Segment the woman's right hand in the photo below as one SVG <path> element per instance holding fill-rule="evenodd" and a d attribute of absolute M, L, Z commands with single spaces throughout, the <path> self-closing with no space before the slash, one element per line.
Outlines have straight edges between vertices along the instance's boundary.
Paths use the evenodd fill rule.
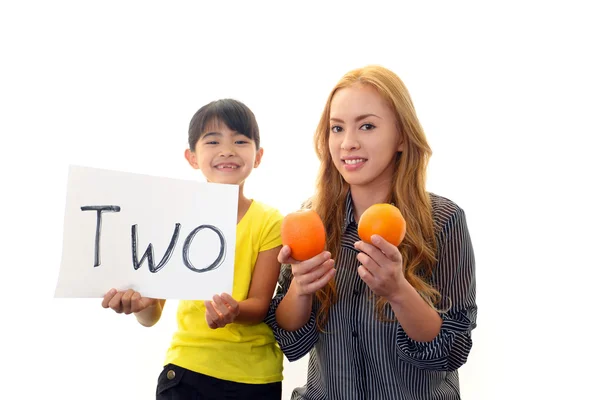
<path fill-rule="evenodd" d="M 322 288 L 335 276 L 334 261 L 331 257 L 331 253 L 325 251 L 318 255 L 310 259 L 303 261 L 294 260 L 291 256 L 291 248 L 286 245 L 282 247 L 278 256 L 278 261 L 283 264 L 290 264 L 292 269 L 293 281 L 297 294 L 304 296 L 307 295 L 312 295 Z"/>
<path fill-rule="evenodd" d="M 117 291 L 116 289 L 112 289 L 105 294 L 102 303 L 102 308 L 110 308 L 118 313 L 128 314 L 141 312 L 151 306 L 158 304 L 159 300 L 157 299 L 142 297 L 139 292 L 129 289 L 125 291 Z"/>

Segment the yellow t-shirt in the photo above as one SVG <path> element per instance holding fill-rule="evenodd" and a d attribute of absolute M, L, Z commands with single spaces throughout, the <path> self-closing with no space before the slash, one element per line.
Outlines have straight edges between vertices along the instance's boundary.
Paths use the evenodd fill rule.
<path fill-rule="evenodd" d="M 185 301 L 181 300 L 177 312 L 178 329 L 173 336 L 170 347 L 167 352 L 165 364 L 171 363 L 202 374 L 225 380 L 252 384 L 277 382 L 283 380 L 283 355 L 274 338 L 273 332 L 264 322 L 254 325 L 232 323 L 223 328 L 210 329 L 205 319 L 205 307 L 203 301 Z M 280 211 L 253 200 L 248 210 L 236 227 L 236 246 L 233 289 L 232 297 L 238 301 L 247 299 L 252 275 L 259 252 L 269 250 L 281 245 L 280 231 L 282 218 Z"/>

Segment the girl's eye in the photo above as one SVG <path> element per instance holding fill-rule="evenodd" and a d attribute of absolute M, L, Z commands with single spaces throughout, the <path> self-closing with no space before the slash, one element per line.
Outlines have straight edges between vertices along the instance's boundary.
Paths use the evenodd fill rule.
<path fill-rule="evenodd" d="M 371 130 L 375 128 L 375 126 L 369 123 L 365 123 L 367 124 L 363 124 L 360 128 L 362 130 Z"/>
<path fill-rule="evenodd" d="M 234 143 L 236 144 L 246 144 L 250 142 L 243 140 L 239 140 Z"/>
<path fill-rule="evenodd" d="M 219 143 L 216 141 L 209 141 L 205 143 L 208 145 L 215 145 Z"/>
<path fill-rule="evenodd" d="M 331 128 L 331 132 L 338 133 L 342 131 L 342 128 L 339 126 L 332 126 Z"/>

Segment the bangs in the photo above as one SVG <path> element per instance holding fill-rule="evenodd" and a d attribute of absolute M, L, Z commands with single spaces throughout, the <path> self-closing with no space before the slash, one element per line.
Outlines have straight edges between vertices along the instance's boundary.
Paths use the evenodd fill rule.
<path fill-rule="evenodd" d="M 224 123 L 229 129 L 239 133 L 256 142 L 257 148 L 259 147 L 259 132 L 255 117 L 251 110 L 241 103 L 234 100 L 226 99 L 216 101 L 208 104 L 197 111 L 190 123 L 190 140 L 195 139 L 194 143 L 189 142 L 192 149 L 198 139 L 210 129 L 216 128 Z"/>

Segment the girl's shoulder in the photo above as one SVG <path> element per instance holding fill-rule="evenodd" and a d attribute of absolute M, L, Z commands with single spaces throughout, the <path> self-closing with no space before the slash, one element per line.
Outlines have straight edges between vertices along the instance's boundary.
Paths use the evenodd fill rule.
<path fill-rule="evenodd" d="M 252 219 L 258 219 L 265 220 L 273 222 L 282 221 L 283 217 L 282 213 L 278 209 L 263 202 L 257 200 L 253 200 L 250 210 L 252 215 Z"/>

